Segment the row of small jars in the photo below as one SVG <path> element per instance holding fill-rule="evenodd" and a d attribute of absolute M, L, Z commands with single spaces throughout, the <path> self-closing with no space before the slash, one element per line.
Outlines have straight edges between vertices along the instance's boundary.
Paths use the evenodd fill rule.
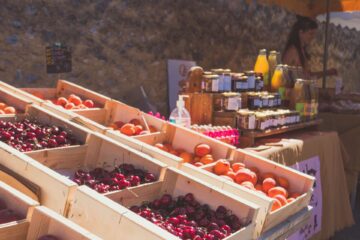
<path fill-rule="evenodd" d="M 248 108 L 252 110 L 260 109 L 275 108 L 280 107 L 282 103 L 281 101 L 281 97 L 279 93 L 274 93 L 270 94 L 267 92 L 251 92 L 247 94 L 247 100 Z"/>
<path fill-rule="evenodd" d="M 299 123 L 301 121 L 299 113 L 296 111 L 287 110 L 267 111 L 260 111 L 242 110 L 238 111 L 237 120 L 238 128 L 249 130 L 258 130 L 262 131 L 281 127 Z"/>
<path fill-rule="evenodd" d="M 209 72 L 204 72 L 203 79 L 202 78 L 201 88 L 203 92 L 213 93 L 230 92 L 230 91 L 237 92 L 258 91 L 262 91 L 263 87 L 264 87 L 262 74 L 258 74 L 252 71 L 249 71 L 245 73 L 231 73 L 231 69 L 213 69 Z"/>

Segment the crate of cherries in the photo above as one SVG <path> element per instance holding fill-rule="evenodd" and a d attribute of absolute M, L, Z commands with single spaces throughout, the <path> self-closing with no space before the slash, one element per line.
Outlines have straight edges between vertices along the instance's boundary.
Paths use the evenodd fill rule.
<path fill-rule="evenodd" d="M 9 121 L 0 120 L 0 141 L 4 142 L 9 145 L 22 152 L 26 152 L 50 148 L 64 147 L 72 145 L 76 145 L 81 144 L 76 139 L 70 132 L 70 131 L 58 126 L 45 124 L 40 123 L 34 120 L 24 119 L 25 120 L 17 121 L 13 122 Z"/>
<path fill-rule="evenodd" d="M 139 186 L 140 185 L 157 181 L 157 179 L 154 174 L 146 171 L 142 169 L 136 168 L 131 164 L 124 163 L 110 171 L 106 170 L 102 168 L 96 168 L 90 171 L 81 170 L 77 170 L 73 176 L 72 180 L 79 185 L 85 185 L 95 190 L 100 193 L 106 193 L 119 190 L 122 190 L 126 188 Z"/>

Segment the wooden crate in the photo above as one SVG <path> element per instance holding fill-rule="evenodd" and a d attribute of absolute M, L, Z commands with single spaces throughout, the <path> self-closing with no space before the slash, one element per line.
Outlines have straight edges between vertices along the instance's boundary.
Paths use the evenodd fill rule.
<path fill-rule="evenodd" d="M 79 124 L 97 132 L 104 133 L 110 131 L 114 134 L 120 135 L 119 131 L 114 131 L 110 128 L 108 126 L 116 121 L 121 121 L 127 123 L 133 119 L 138 119 L 145 128 L 144 130 L 149 130 L 149 126 L 153 126 L 160 132 L 166 126 L 166 122 L 162 120 L 149 115 L 143 112 L 138 109 L 125 104 L 115 100 L 111 100 L 106 102 L 102 112 L 90 112 L 79 114 L 82 116 L 77 116 L 72 119 L 75 123 Z M 136 138 L 136 136 L 133 137 Z"/>
<path fill-rule="evenodd" d="M 135 204 L 138 205 L 145 201 L 150 201 L 160 197 L 166 193 L 176 196 L 183 195 L 189 192 L 193 193 L 198 201 L 202 203 L 208 203 L 213 210 L 220 205 L 224 205 L 230 209 L 248 225 L 226 239 L 252 239 L 256 219 L 258 210 L 258 206 L 247 201 L 230 193 L 226 193 L 219 189 L 207 184 L 188 175 L 182 173 L 174 168 L 169 168 L 166 172 L 164 180 L 158 183 L 142 189 L 136 188 L 131 191 L 118 192 L 107 196 L 114 201 L 110 203 L 100 202 L 100 198 L 96 199 L 92 192 L 84 188 L 80 187 L 71 209 L 69 218 L 81 225 L 82 224 L 91 229 L 96 228 L 96 231 L 101 231 L 103 235 L 98 235 L 108 239 L 119 234 L 123 231 L 128 234 L 122 236 L 126 239 L 179 239 L 143 218 L 121 206 L 129 207 Z M 93 226 L 99 224 L 94 222 L 93 218 L 100 214 L 107 213 L 111 205 L 114 205 L 111 214 L 113 218 L 109 219 L 103 215 L 101 226 Z M 104 231 L 103 226 L 114 226 L 108 231 Z M 101 210 L 100 204 L 106 205 L 108 210 Z M 141 232 L 137 232 L 138 226 L 145 227 Z M 123 216 L 118 220 L 120 213 Z M 113 225 L 118 222 L 117 228 Z M 114 212 L 117 207 L 117 213 Z M 120 203 L 121 205 L 115 203 Z"/>
<path fill-rule="evenodd" d="M 156 227 L 152 224 L 139 216 L 133 216 L 130 212 L 130 210 L 120 205 L 106 197 L 98 194 L 90 188 L 81 185 L 76 192 L 73 203 L 72 203 L 68 218 L 75 223 L 84 228 L 89 230 L 98 236 L 104 239 L 117 239 L 121 238 L 123 240 L 141 239 L 154 240 L 165 240 L 176 239 L 170 233 L 160 228 Z"/>
<path fill-rule="evenodd" d="M 190 153 L 194 153 L 194 147 L 201 143 L 205 143 L 209 145 L 212 149 L 212 154 L 215 159 L 224 158 L 228 158 L 233 150 L 236 148 L 233 146 L 207 136 L 184 127 L 179 126 L 174 124 L 168 123 L 166 128 L 163 132 L 147 135 L 149 136 L 140 136 L 136 139 L 144 143 L 140 145 L 143 149 L 143 151 L 147 151 L 147 153 L 155 157 L 154 155 L 160 155 L 165 153 L 168 155 L 161 157 L 157 156 L 156 158 L 160 160 L 165 162 L 167 165 L 179 168 L 183 162 L 182 159 L 174 155 L 170 154 L 170 159 L 169 154 L 153 146 L 157 143 L 162 143 L 164 142 L 171 143 L 175 149 L 182 149 Z"/>
<path fill-rule="evenodd" d="M 311 197 L 314 178 L 285 166 L 282 165 L 240 149 L 238 149 L 232 154 L 231 159 L 232 162 L 242 162 L 248 167 L 257 167 L 262 173 L 267 172 L 272 172 L 279 176 L 285 177 L 290 181 L 291 191 L 305 193 L 293 202 L 273 212 L 271 212 L 273 201 L 271 198 L 250 190 L 235 183 L 225 179 L 210 172 L 215 164 L 206 165 L 200 168 L 187 164 L 181 165 L 181 170 L 218 187 L 226 191 L 258 204 L 262 208 L 260 208 L 256 230 L 257 235 L 270 229 L 298 212 L 309 204 Z"/>
<path fill-rule="evenodd" d="M 32 217 L 27 236 L 26 240 L 35 240 L 39 238 L 44 235 L 51 235 L 56 236 L 60 239 L 83 240 L 102 240 L 98 237 L 69 220 L 49 209 L 43 206 L 35 207 Z"/>
<path fill-rule="evenodd" d="M 13 240 L 19 240 L 26 239 L 27 234 L 31 218 L 35 207 L 39 205 L 39 203 L 31 199 L 25 195 L 11 187 L 7 185 L 0 181 L 0 197 L 6 204 L 9 209 L 13 210 L 22 216 L 24 220 L 9 222 L 11 223 L 0 224 L 0 239 Z"/>
<path fill-rule="evenodd" d="M 26 154 L 42 154 L 48 150 L 39 150 L 25 153 L 21 153 L 15 149 L 0 141 L 0 164 L 36 185 L 40 188 L 40 196 L 38 196 L 42 205 L 44 205 L 61 214 L 66 215 L 71 198 L 77 186 L 75 183 L 59 174 L 56 174 L 48 168 L 27 156 Z M 51 113 L 44 111 L 41 107 L 32 105 L 27 108 L 25 115 L 7 116 L 1 116 L 0 120 L 13 121 L 20 120 L 26 118 L 33 118 L 41 123 L 59 126 L 72 132 L 79 142 L 85 144 L 89 136 L 90 132 L 86 129 L 76 125 L 65 119 L 60 118 Z M 55 151 L 63 150 L 66 152 L 74 152 L 74 150 L 83 147 L 78 145 L 76 146 L 54 148 L 50 150 Z"/>
<path fill-rule="evenodd" d="M 68 148 L 49 149 L 41 151 L 30 152 L 26 154 L 36 160 L 45 166 L 53 170 L 57 173 L 65 176 L 71 178 L 77 170 L 81 169 L 86 170 L 92 170 L 98 167 L 100 167 L 110 171 L 121 164 L 126 163 L 132 164 L 137 168 L 143 169 L 154 174 L 159 180 L 162 180 L 166 170 L 166 165 L 161 162 L 154 159 L 147 155 L 136 150 L 132 149 L 125 145 L 115 141 L 100 134 L 94 133 L 88 137 L 85 145 Z M 158 183 L 154 182 L 137 186 L 137 188 L 141 188 Z M 118 191 L 116 191 L 103 194 L 106 196 Z M 135 187 L 129 187 L 130 190 Z"/>

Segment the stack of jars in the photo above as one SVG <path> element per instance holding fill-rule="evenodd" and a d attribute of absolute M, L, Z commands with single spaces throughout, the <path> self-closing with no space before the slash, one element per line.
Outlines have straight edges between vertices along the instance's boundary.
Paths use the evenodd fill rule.
<path fill-rule="evenodd" d="M 238 130 L 233 128 L 229 126 L 222 126 L 202 125 L 195 125 L 191 126 L 192 131 L 193 130 L 201 133 L 212 138 L 214 138 L 223 142 L 236 146 L 239 140 L 239 134 Z"/>
<path fill-rule="evenodd" d="M 252 110 L 261 109 L 267 109 L 276 108 L 280 107 L 282 102 L 281 101 L 280 94 L 278 93 L 258 92 L 249 92 L 247 95 L 247 102 L 248 108 Z"/>
<path fill-rule="evenodd" d="M 262 131 L 270 129 L 274 129 L 299 123 L 301 121 L 299 113 L 297 111 L 285 110 L 280 109 L 275 111 L 272 110 L 260 111 L 242 110 L 238 111 L 237 120 L 237 124 L 239 128 L 247 130 L 258 130 Z"/>

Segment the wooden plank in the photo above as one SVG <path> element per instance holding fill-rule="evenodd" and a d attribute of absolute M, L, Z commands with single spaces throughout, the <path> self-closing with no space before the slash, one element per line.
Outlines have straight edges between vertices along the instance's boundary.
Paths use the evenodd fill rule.
<path fill-rule="evenodd" d="M 106 111 L 108 110 L 101 108 L 93 108 L 89 109 L 81 109 L 73 110 L 72 112 L 77 114 L 85 118 L 87 118 L 97 123 L 101 124 L 105 124 L 106 120 Z"/>
<path fill-rule="evenodd" d="M 30 225 L 28 234 L 26 240 L 32 240 L 37 239 L 42 236 L 48 234 L 56 236 L 60 239 L 83 240 L 99 240 L 102 239 L 96 236 L 67 219 L 45 207 L 36 207 L 34 211 L 32 219 Z"/>
<path fill-rule="evenodd" d="M 244 136 L 255 138 L 260 138 L 264 137 L 271 136 L 288 132 L 306 128 L 320 125 L 322 123 L 322 119 L 317 119 L 310 121 L 296 124 L 282 127 L 280 128 L 267 130 L 263 131 L 251 130 L 241 130 L 241 134 Z"/>
<path fill-rule="evenodd" d="M 26 106 L 32 104 L 32 102 L 21 97 L 13 94 L 11 94 L 7 91 L 0 88 L 0 101 L 5 103 L 10 106 L 14 107 L 18 113 L 22 113 L 25 112 L 26 108 Z"/>
<path fill-rule="evenodd" d="M 21 240 L 26 238 L 29 226 L 29 221 L 27 220 L 20 220 L 22 221 L 8 223 L 6 224 L 1 224 L 0 227 L 0 239 L 13 240 Z"/>
<path fill-rule="evenodd" d="M 190 112 L 191 117 L 192 124 L 210 124 L 212 123 L 213 115 L 213 100 L 214 96 L 213 94 L 201 93 L 191 93 L 186 95 L 190 96 L 187 100 L 185 97 L 185 105 L 186 109 Z"/>
<path fill-rule="evenodd" d="M 283 240 L 290 236 L 294 233 L 299 230 L 306 224 L 307 224 L 312 214 L 312 207 L 308 206 L 294 215 L 290 217 L 283 222 L 274 227 L 266 232 L 260 236 L 259 240 Z"/>

